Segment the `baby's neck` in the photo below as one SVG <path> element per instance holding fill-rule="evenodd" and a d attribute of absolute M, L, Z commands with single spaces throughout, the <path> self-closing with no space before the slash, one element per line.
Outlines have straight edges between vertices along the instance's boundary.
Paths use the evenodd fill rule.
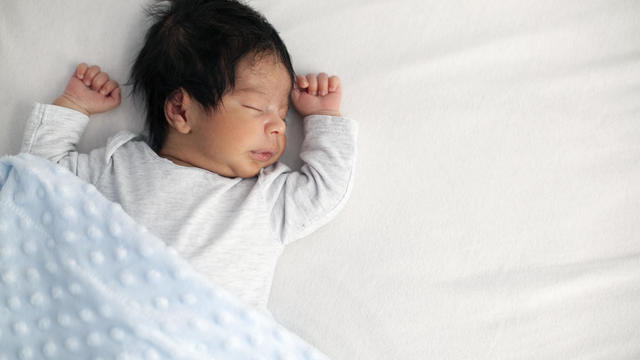
<path fill-rule="evenodd" d="M 165 153 L 161 152 L 158 152 L 158 155 L 171 161 L 175 164 L 177 165 L 189 167 L 194 167 L 196 166 L 190 163 Z"/>

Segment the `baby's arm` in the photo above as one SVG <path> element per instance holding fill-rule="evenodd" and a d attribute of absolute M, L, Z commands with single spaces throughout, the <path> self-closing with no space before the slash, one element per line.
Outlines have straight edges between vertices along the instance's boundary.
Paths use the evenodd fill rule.
<path fill-rule="evenodd" d="M 265 197 L 270 208 L 272 226 L 284 244 L 305 236 L 312 232 L 333 218 L 346 202 L 351 188 L 355 163 L 357 125 L 355 121 L 340 116 L 341 85 L 338 77 L 329 77 L 325 74 L 314 75 L 300 76 L 296 77 L 296 88 L 292 93 L 292 102 L 297 111 L 304 116 L 304 141 L 302 145 L 300 156 L 304 163 L 299 171 L 292 171 L 283 164 L 279 164 L 272 168 L 265 169 L 264 178 L 273 180 L 266 189 Z"/>
<path fill-rule="evenodd" d="M 120 104 L 120 90 L 117 83 L 111 79 L 96 66 L 89 67 L 85 63 L 78 65 L 69 81 L 63 94 L 56 99 L 52 105 L 36 104 L 27 123 L 21 151 L 46 158 L 70 170 L 81 177 L 89 181 L 94 180 L 91 175 L 94 171 L 89 168 L 92 158 L 99 161 L 92 161 L 97 165 L 103 165 L 104 149 L 95 150 L 89 154 L 79 154 L 75 148 L 89 120 L 89 115 L 109 110 L 116 107 Z"/>

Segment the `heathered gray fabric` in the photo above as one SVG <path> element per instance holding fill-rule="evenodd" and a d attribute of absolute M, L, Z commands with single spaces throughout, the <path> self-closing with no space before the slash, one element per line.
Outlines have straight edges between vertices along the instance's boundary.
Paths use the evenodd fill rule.
<path fill-rule="evenodd" d="M 355 159 L 357 124 L 348 118 L 312 115 L 304 118 L 305 136 L 300 155 L 305 164 L 299 171 L 293 171 L 284 164 L 278 163 L 262 170 L 258 176 L 250 179 L 227 178 L 203 169 L 180 166 L 158 155 L 145 143 L 129 132 L 121 132 L 109 139 L 106 146 L 84 154 L 76 152 L 76 145 L 90 119 L 84 114 L 55 105 L 35 104 L 27 124 L 21 151 L 44 157 L 70 170 L 83 179 L 91 183 L 110 200 L 119 203 L 126 212 L 173 248 L 211 281 L 227 289 L 250 305 L 265 312 L 276 262 L 285 244 L 307 235 L 332 219 L 345 203 L 351 188 Z"/>

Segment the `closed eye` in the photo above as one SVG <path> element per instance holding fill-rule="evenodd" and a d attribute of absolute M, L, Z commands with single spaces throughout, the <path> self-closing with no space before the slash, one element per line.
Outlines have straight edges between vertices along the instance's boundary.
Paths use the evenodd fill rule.
<path fill-rule="evenodd" d="M 264 111 L 260 109 L 249 105 L 242 105 L 243 107 L 248 108 L 255 111 L 262 113 Z M 285 123 L 287 122 L 286 119 L 286 113 L 284 117 L 281 117 L 281 120 Z"/>
<path fill-rule="evenodd" d="M 257 111 L 262 112 L 262 110 L 258 108 L 251 106 L 247 105 L 243 105 L 244 107 Z"/>

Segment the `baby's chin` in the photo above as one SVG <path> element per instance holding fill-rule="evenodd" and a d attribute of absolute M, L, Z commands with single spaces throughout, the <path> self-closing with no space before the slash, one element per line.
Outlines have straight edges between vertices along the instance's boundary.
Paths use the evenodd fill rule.
<path fill-rule="evenodd" d="M 232 174 L 223 176 L 231 177 L 248 178 L 252 178 L 258 176 L 261 170 L 268 167 L 273 165 L 279 160 L 280 156 L 279 155 L 276 159 L 272 159 L 269 163 L 261 164 L 255 164 L 255 166 L 247 166 L 240 169 L 235 169 Z"/>

